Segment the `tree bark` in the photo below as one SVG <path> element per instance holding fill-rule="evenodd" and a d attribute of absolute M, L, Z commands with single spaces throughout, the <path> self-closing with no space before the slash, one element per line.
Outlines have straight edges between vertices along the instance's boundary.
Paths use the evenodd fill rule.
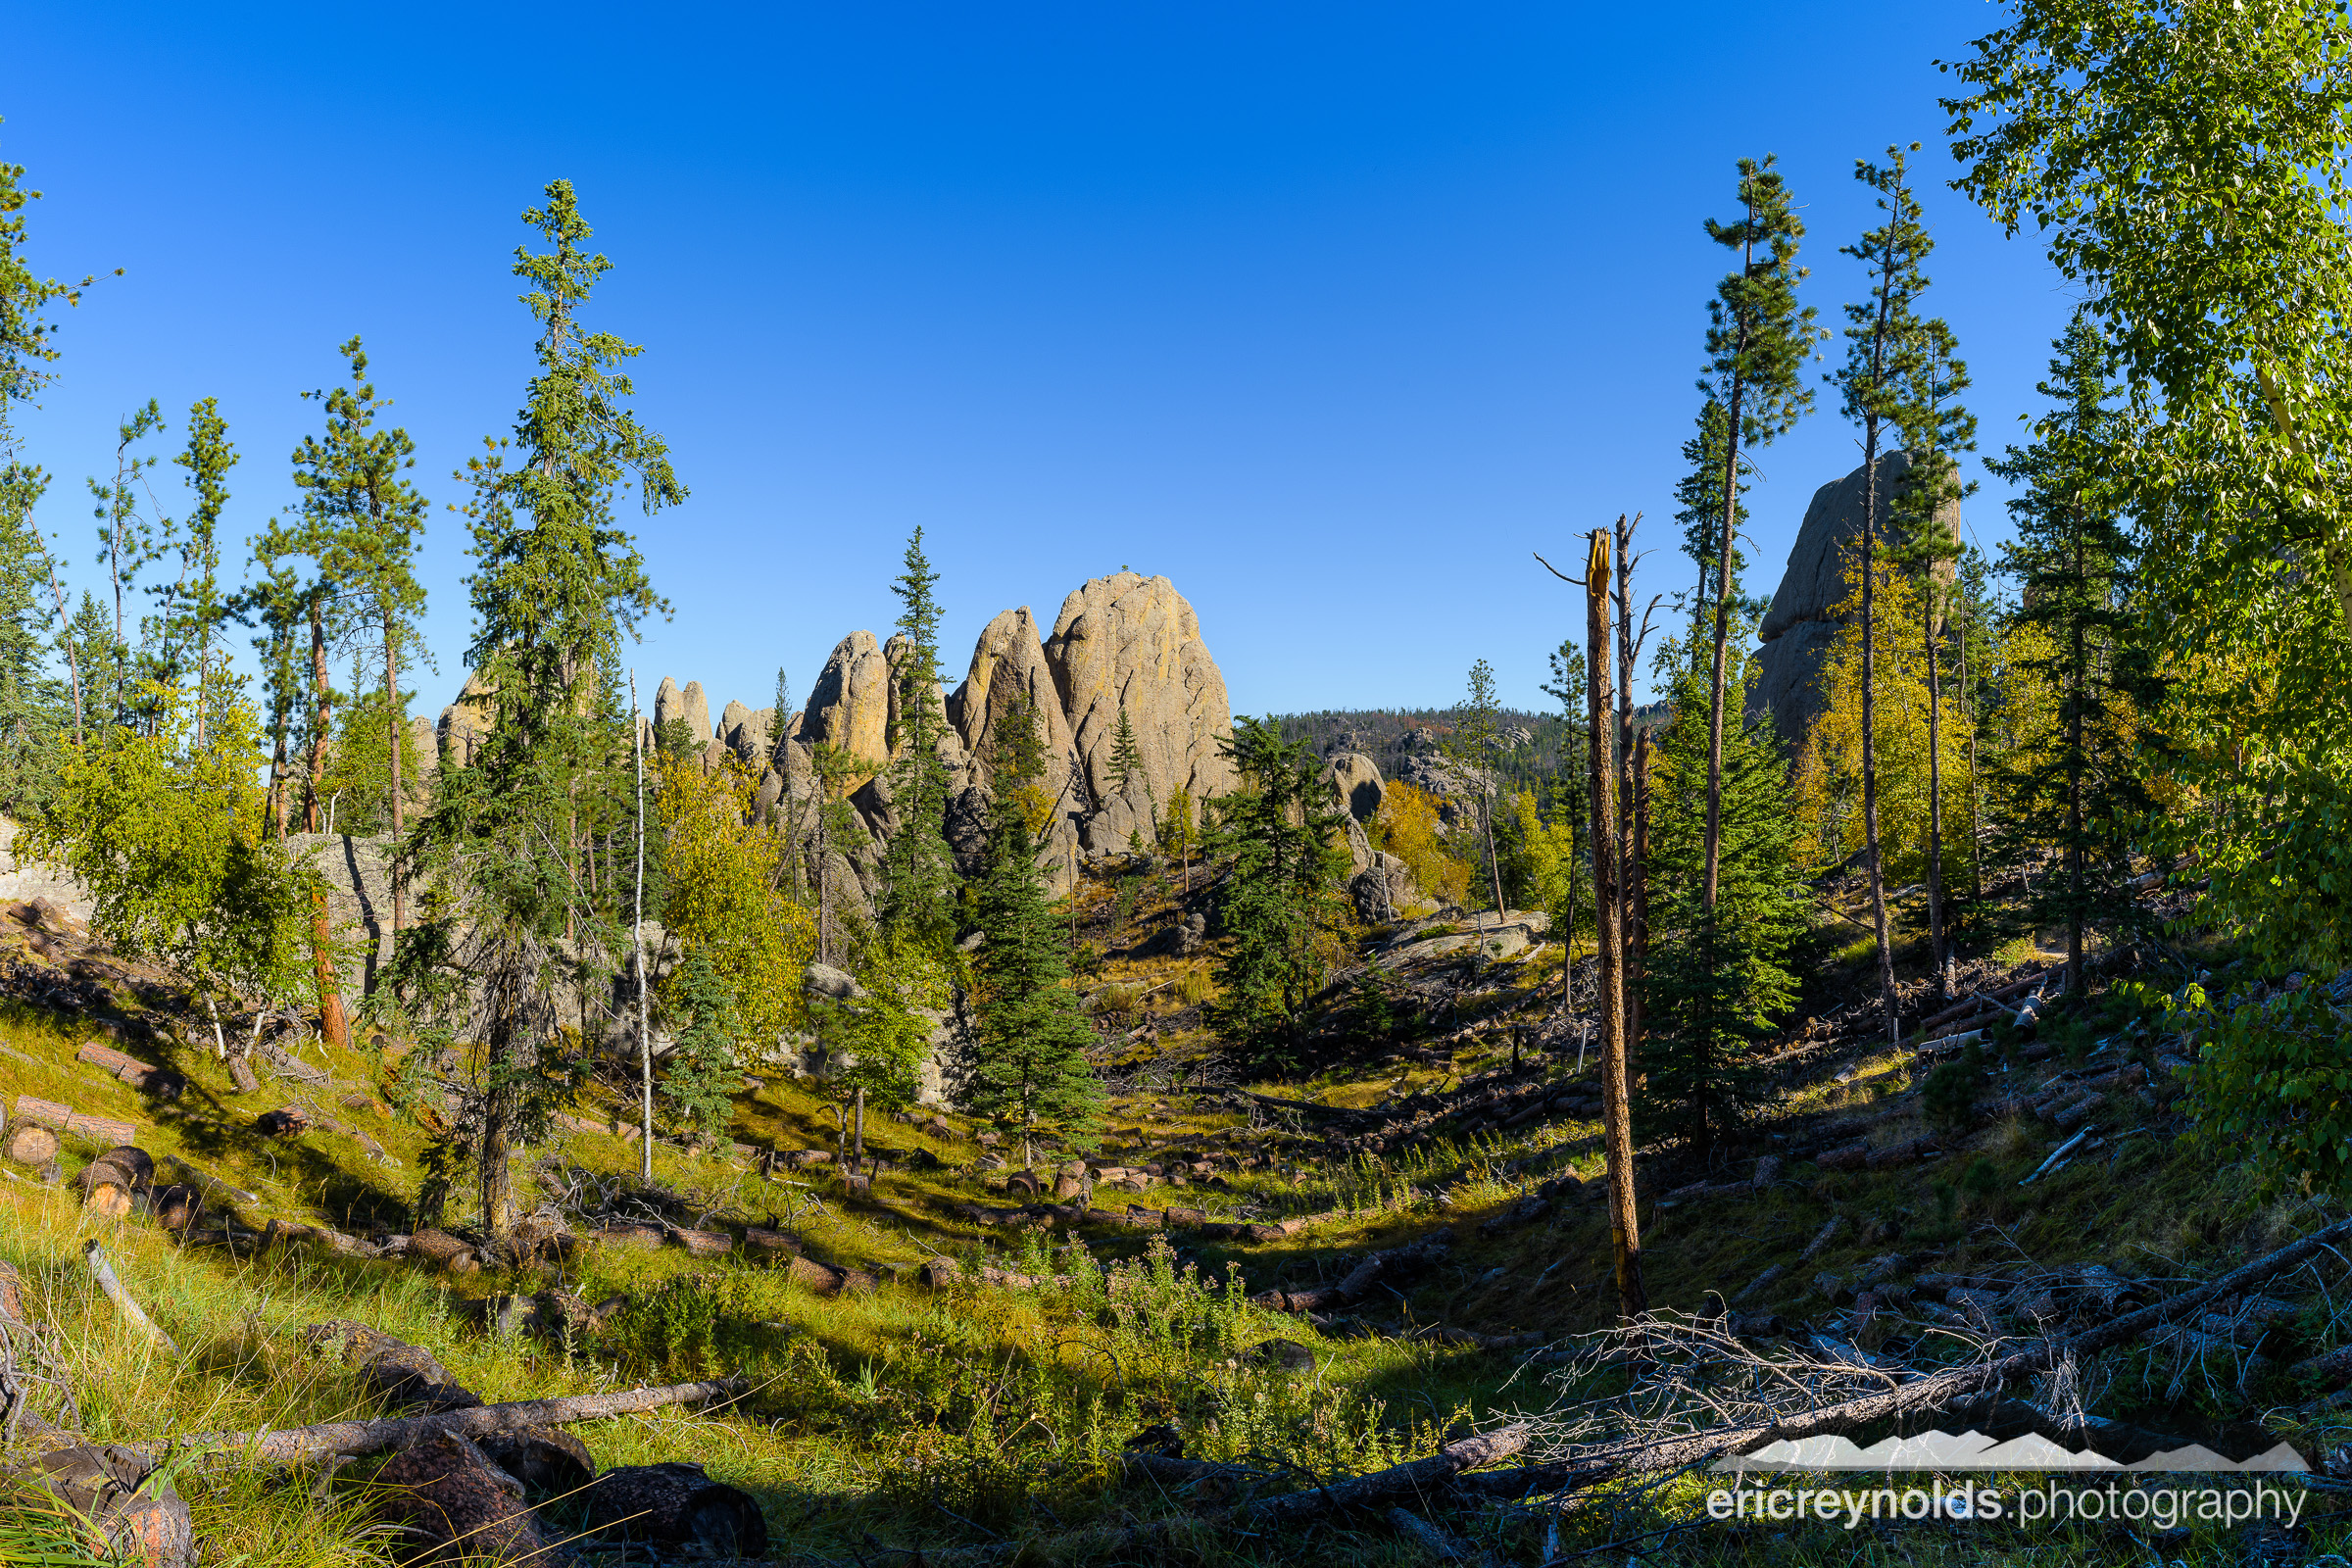
<path fill-rule="evenodd" d="M 405 833 L 403 762 L 404 729 L 401 719 L 398 686 L 398 655 L 388 605 L 383 612 L 385 623 L 385 698 L 387 710 L 390 798 L 393 836 L 396 841 Z M 396 936 L 405 920 L 405 900 L 403 882 L 396 862 L 391 868 L 392 929 Z"/>
<path fill-rule="evenodd" d="M 309 603 L 314 692 L 314 720 L 310 746 L 306 799 L 306 832 L 320 832 L 319 796 L 325 759 L 326 733 L 331 711 L 322 601 L 315 593 Z M 340 995 L 324 892 L 315 888 L 312 894 L 312 948 L 322 1037 L 331 1049 L 348 1047 L 348 1027 Z"/>
<path fill-rule="evenodd" d="M 1941 853 L 1942 825 L 1942 780 L 1940 764 L 1940 686 L 1938 661 L 1939 621 L 1936 586 L 1931 562 L 1922 590 L 1927 603 L 1925 649 L 1927 665 L 1930 805 L 1928 858 L 1926 882 L 1932 967 L 1936 977 L 1937 1003 L 1949 1003 L 1953 987 L 1952 963 L 1944 929 Z"/>
<path fill-rule="evenodd" d="M 1610 657 L 1612 634 L 1609 531 L 1592 531 L 1587 574 L 1591 813 L 1598 967 L 1598 1014 L 1613 1262 L 1621 1314 L 1630 1320 L 1647 1308 L 1641 1267 L 1623 1002 L 1623 937 L 1617 876 L 1618 860 L 1614 718 L 1610 690 Z"/>
<path fill-rule="evenodd" d="M 643 941 L 644 866 L 644 733 L 632 669 L 629 674 L 635 776 L 635 878 L 632 934 L 632 964 L 636 982 L 636 1004 L 641 1074 L 641 1178 L 650 1183 L 653 1178 L 653 1072 Z"/>

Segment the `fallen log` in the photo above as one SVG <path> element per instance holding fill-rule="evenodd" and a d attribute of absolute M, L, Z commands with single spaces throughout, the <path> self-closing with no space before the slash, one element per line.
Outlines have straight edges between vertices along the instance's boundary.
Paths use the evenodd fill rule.
<path fill-rule="evenodd" d="M 86 1139 L 108 1147 L 134 1144 L 140 1130 L 131 1123 L 77 1111 L 66 1105 L 20 1094 L 16 1100 L 15 1117 L 18 1121 L 38 1123 L 70 1136 Z"/>
<path fill-rule="evenodd" d="M 78 1048 L 75 1060 L 100 1067 L 123 1083 L 166 1101 L 176 1100 L 185 1089 L 186 1079 L 174 1070 L 145 1062 L 91 1041 Z"/>
<path fill-rule="evenodd" d="M 469 1439 L 635 1413 L 679 1404 L 693 1404 L 738 1396 L 751 1389 L 749 1378 L 732 1377 L 703 1382 L 546 1399 L 516 1401 L 417 1416 L 328 1422 L 299 1428 L 238 1433 L 199 1434 L 127 1446 L 154 1459 L 168 1450 L 238 1451 L 257 1463 L 290 1465 L 330 1456 L 357 1456 L 408 1448 L 446 1433 Z"/>

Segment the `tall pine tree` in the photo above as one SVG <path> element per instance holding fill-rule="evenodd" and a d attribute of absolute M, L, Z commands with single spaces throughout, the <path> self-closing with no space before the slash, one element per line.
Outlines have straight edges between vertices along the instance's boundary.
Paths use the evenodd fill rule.
<path fill-rule="evenodd" d="M 614 501 L 633 480 L 646 514 L 686 499 L 661 436 L 641 426 L 627 403 L 634 389 L 620 368 L 642 349 L 581 323 L 580 313 L 611 262 L 582 248 L 590 236 L 569 181 L 556 180 L 524 218 L 548 249 L 517 249 L 514 271 L 529 287 L 522 299 L 540 328 L 534 369 L 510 443 L 494 440 L 466 468 L 476 569 L 469 581 L 476 624 L 467 656 L 492 697 L 491 720 L 468 766 L 444 769 L 433 808 L 410 841 L 436 889 L 418 924 L 401 934 L 392 979 L 417 1005 L 428 1042 L 472 1048 L 467 1114 L 446 1146 L 424 1207 L 446 1200 L 459 1153 L 471 1155 L 484 1229 L 503 1241 L 518 1211 L 510 1158 L 514 1145 L 537 1134 L 579 1060 L 561 1046 L 568 1030 L 594 1031 L 626 944 L 610 904 L 593 897 L 579 861 L 582 816 L 618 793 L 628 752 L 625 714 L 612 701 L 619 645 L 643 616 L 667 609 L 651 587 L 635 540 L 617 525 Z"/>
<path fill-rule="evenodd" d="M 892 585 L 903 606 L 898 627 L 904 641 L 894 664 L 896 734 L 889 738 L 896 759 L 888 773 L 895 829 L 886 847 L 877 914 L 880 933 L 886 942 L 935 956 L 946 952 L 955 939 L 956 878 L 953 857 L 945 838 L 945 820 L 951 778 L 940 749 L 945 720 L 940 693 L 938 579 L 922 550 L 922 530 L 917 527 L 906 547 L 903 574 Z"/>

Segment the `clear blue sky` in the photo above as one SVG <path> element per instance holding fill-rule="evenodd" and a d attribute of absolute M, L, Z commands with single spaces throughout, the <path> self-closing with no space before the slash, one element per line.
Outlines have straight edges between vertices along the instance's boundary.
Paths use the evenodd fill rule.
<path fill-rule="evenodd" d="M 59 479 L 42 518 L 95 586 L 85 475 L 106 470 L 116 419 L 151 395 L 174 415 L 217 395 L 242 451 L 230 519 L 241 536 L 291 500 L 286 461 L 347 336 L 363 334 L 436 504 L 460 499 L 449 470 L 514 418 L 533 329 L 507 270 L 543 182 L 568 176 L 614 266 L 594 320 L 641 344 L 638 409 L 669 441 L 692 500 L 642 528 L 653 579 L 676 608 L 632 656 L 644 691 L 665 673 L 763 707 L 783 662 L 802 696 L 836 639 L 895 617 L 887 584 L 917 523 L 942 575 L 952 676 L 989 615 L 1027 603 L 1048 625 L 1071 587 L 1122 565 L 1168 574 L 1195 605 L 1240 711 L 1451 703 L 1473 659 L 1494 662 L 1507 700 L 1529 707 L 1577 607 L 1530 559 L 1626 509 L 1650 513 L 1649 590 L 1682 585 L 1669 498 L 1694 410 L 1705 299 L 1728 261 L 1699 220 L 1730 216 L 1734 159 L 1777 151 L 1808 221 L 1809 295 L 1828 320 L 1861 286 L 1844 245 L 1871 216 L 1851 166 L 1898 139 L 1926 141 L 1937 306 L 1961 336 L 1988 449 L 2012 440 L 2069 302 L 2031 237 L 2011 242 L 1947 190 L 1935 61 L 1999 23 L 1993 5 L 1339 5 L 602 7 L 29 7 L 12 19 L 0 156 L 29 167 L 36 267 L 64 275 L 122 267 L 66 319 L 61 379 L 21 430 Z M 1761 456 L 1751 587 L 1770 593 L 1810 493 L 1858 460 L 1827 392 L 1815 416 Z M 468 629 L 463 518 L 438 511 L 426 560 L 437 674 L 420 678 L 421 710 L 454 696 Z M 2004 531 L 1990 485 L 1968 512 L 1985 543 Z"/>

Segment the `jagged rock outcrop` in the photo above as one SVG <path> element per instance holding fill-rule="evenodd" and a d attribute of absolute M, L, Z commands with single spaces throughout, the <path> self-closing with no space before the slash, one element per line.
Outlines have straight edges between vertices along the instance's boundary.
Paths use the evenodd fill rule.
<path fill-rule="evenodd" d="M 1847 559 L 1862 534 L 1866 473 L 1859 465 L 1851 473 L 1819 488 L 1809 504 L 1781 583 L 1758 632 L 1763 646 L 1744 701 L 1750 717 L 1769 712 L 1785 746 L 1798 746 L 1825 705 L 1820 680 L 1840 621 L 1836 612 L 1846 597 Z M 1879 459 L 1879 528 L 1886 528 L 1891 500 L 1913 470 L 1911 454 L 1897 450 Z M 1962 516 L 1958 500 L 1946 501 L 1936 520 L 1957 539 Z M 1947 562 L 1936 568 L 1942 581 L 1951 581 L 1952 567 Z"/>
<path fill-rule="evenodd" d="M 984 840 L 991 783 L 988 764 L 1006 714 L 1023 706 L 1034 711 L 1045 771 L 1038 785 L 1052 804 L 1052 815 L 1041 837 L 1039 858 L 1056 895 L 1074 882 L 1079 847 L 1078 823 L 1086 803 L 1083 794 L 1073 793 L 1076 751 L 1036 620 L 1028 606 L 1001 612 L 982 629 L 963 682 L 946 702 L 947 714 L 971 763 L 970 782 L 950 808 L 950 842 L 967 870 L 976 870 Z"/>
<path fill-rule="evenodd" d="M 992 805 L 987 760 L 1005 713 L 1025 702 L 1038 715 L 1051 815 L 1039 838 L 1039 861 L 1057 895 L 1072 886 L 1083 854 L 1123 851 L 1132 833 L 1152 840 L 1157 811 L 1181 785 L 1197 803 L 1237 783 L 1219 745 L 1231 735 L 1229 698 L 1193 610 L 1167 579 L 1125 572 L 1087 583 L 1067 597 L 1049 639 L 1027 607 L 999 613 L 979 635 L 964 681 L 951 697 L 929 690 L 950 780 L 945 829 L 963 870 L 977 870 Z M 655 725 L 683 721 L 705 767 L 720 766 L 730 755 L 759 775 L 755 809 L 782 816 L 806 842 L 815 822 L 815 747 L 834 746 L 860 761 L 848 783 L 856 816 L 851 842 L 834 844 L 835 883 L 849 896 L 871 902 L 883 844 L 897 829 L 897 809 L 887 766 L 905 747 L 906 717 L 896 673 L 908 650 L 902 635 L 883 643 L 860 629 L 836 645 L 801 712 L 784 717 L 785 767 L 777 769 L 777 712 L 730 701 L 713 727 L 703 684 L 662 677 L 640 734 L 650 749 Z M 466 766 L 488 720 L 489 697 L 475 678 L 442 718 L 442 748 L 449 762 Z M 1359 824 L 1376 809 L 1383 782 L 1369 759 L 1344 759 L 1333 787 Z M 1115 788 L 1111 760 L 1122 707 L 1135 736 L 1139 766 L 1130 789 Z M 1360 825 L 1349 837 L 1355 865 L 1369 863 Z"/>
<path fill-rule="evenodd" d="M 488 733 L 494 713 L 494 695 L 478 671 L 470 671 L 459 697 L 442 710 L 436 728 L 436 750 L 442 765 L 470 766 L 480 739 Z"/>
<path fill-rule="evenodd" d="M 1089 581 L 1066 598 L 1043 652 L 1058 690 L 1089 805 L 1079 826 L 1084 848 L 1099 853 L 1123 849 L 1133 833 L 1150 842 L 1156 808 L 1181 785 L 1196 799 L 1230 791 L 1237 781 L 1219 743 L 1231 733 L 1231 714 L 1226 686 L 1202 640 L 1197 614 L 1166 577 L 1122 572 Z M 1135 737 L 1141 775 L 1122 788 L 1110 763 L 1122 710 Z"/>
<path fill-rule="evenodd" d="M 799 745 L 811 748 L 819 742 L 849 753 L 877 768 L 889 760 L 885 737 L 890 721 L 889 668 L 882 648 L 870 631 L 860 629 L 842 639 L 830 656 L 813 688 L 794 738 Z"/>
<path fill-rule="evenodd" d="M 698 750 L 713 735 L 705 689 L 699 681 L 691 681 L 681 690 L 671 678 L 665 676 L 657 690 L 654 720 L 658 727 L 681 720 L 686 724 L 688 736 Z"/>

